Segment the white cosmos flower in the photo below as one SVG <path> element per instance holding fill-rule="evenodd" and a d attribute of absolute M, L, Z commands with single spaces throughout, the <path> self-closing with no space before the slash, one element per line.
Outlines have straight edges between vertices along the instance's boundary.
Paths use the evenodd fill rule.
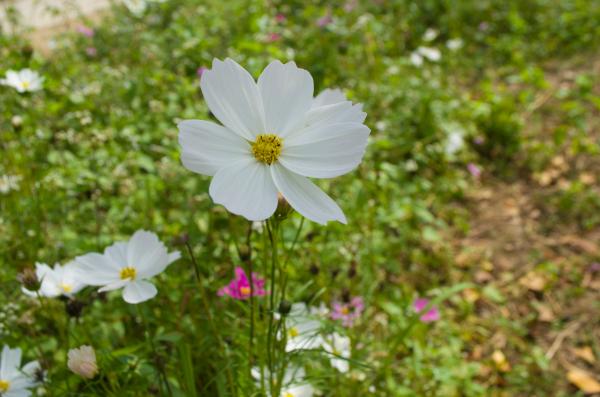
<path fill-rule="evenodd" d="M 85 284 L 95 286 L 103 286 L 98 290 L 102 292 L 124 288 L 123 297 L 126 302 L 136 304 L 153 298 L 157 293 L 156 287 L 147 280 L 164 271 L 169 264 L 180 258 L 179 251 L 168 253 L 167 249 L 154 233 L 138 229 L 128 242 L 118 242 L 106 248 L 103 254 L 91 253 L 75 258 L 78 265 L 78 279 Z"/>
<path fill-rule="evenodd" d="M 3 348 L 0 359 L 0 396 L 5 397 L 27 397 L 31 395 L 31 388 L 35 387 L 37 383 L 34 379 L 34 374 L 41 368 L 37 361 L 30 362 L 21 368 L 21 359 L 22 353 L 20 348 L 11 349 L 7 344 Z"/>
<path fill-rule="evenodd" d="M 278 192 L 303 216 L 322 224 L 334 219 L 346 224 L 346 218 L 338 205 L 307 178 L 330 178 L 345 174 L 357 167 L 363 156 L 370 131 L 363 123 L 366 116 L 361 105 L 354 105 L 338 90 L 326 90 L 313 99 L 313 81 L 311 75 L 291 62 L 284 64 L 275 60 L 267 66 L 256 83 L 248 72 L 230 58 L 223 61 L 214 59 L 212 69 L 204 72 L 201 78 L 201 88 L 208 107 L 223 125 L 201 120 L 187 120 L 178 124 L 182 161 L 185 167 L 195 172 L 213 177 L 209 191 L 214 202 L 225 206 L 230 212 L 241 215 L 252 221 L 268 219 L 277 208 Z"/>
<path fill-rule="evenodd" d="M 455 51 L 459 49 L 463 46 L 463 40 L 459 38 L 455 38 L 457 39 L 451 39 L 446 42 L 446 47 L 452 51 Z"/>
<path fill-rule="evenodd" d="M 331 354 L 330 362 L 332 366 L 344 374 L 349 371 L 349 363 L 347 359 L 349 359 L 351 355 L 351 341 L 349 337 L 343 336 L 337 333 L 333 333 L 327 338 L 325 338 L 323 346 L 326 351 Z"/>
<path fill-rule="evenodd" d="M 287 333 L 286 352 L 289 352 L 297 350 L 316 349 L 322 346 L 323 340 L 320 334 L 321 323 L 312 317 L 306 303 L 294 303 L 290 312 L 286 317 L 286 329 Z"/>
<path fill-rule="evenodd" d="M 423 40 L 429 42 L 434 40 L 438 35 L 438 31 L 434 29 L 430 28 L 428 28 L 425 32 L 423 38 Z"/>
<path fill-rule="evenodd" d="M 57 264 L 52 268 L 46 264 L 42 263 L 36 263 L 36 274 L 41 283 L 38 293 L 42 296 L 51 298 L 63 295 L 70 296 L 80 291 L 85 285 L 76 278 L 78 273 L 75 262 L 70 262 L 63 266 Z M 30 296 L 36 296 L 36 293 L 23 288 L 23 292 Z"/>
<path fill-rule="evenodd" d="M 19 71 L 8 70 L 6 73 L 6 78 L 0 80 L 0 84 L 10 86 L 16 89 L 19 93 L 30 92 L 41 90 L 44 78 L 39 75 L 38 73 L 27 68 Z"/>
<path fill-rule="evenodd" d="M 445 152 L 450 155 L 452 155 L 459 151 L 464 145 L 464 141 L 463 136 L 459 131 L 453 131 L 448 135 L 448 139 L 445 148 Z"/>
<path fill-rule="evenodd" d="M 314 387 L 305 381 L 305 372 L 303 368 L 294 366 L 288 366 L 285 371 L 282 382 L 283 383 L 279 397 L 312 397 L 314 393 Z M 259 367 L 253 367 L 250 372 L 258 385 L 261 385 L 261 373 Z M 263 369 L 265 380 L 265 384 L 269 395 L 271 395 L 268 379 L 270 378 L 268 369 Z"/>

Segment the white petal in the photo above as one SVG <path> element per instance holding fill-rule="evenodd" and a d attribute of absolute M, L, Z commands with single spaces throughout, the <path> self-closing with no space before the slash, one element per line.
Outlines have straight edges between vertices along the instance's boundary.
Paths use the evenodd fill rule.
<path fill-rule="evenodd" d="M 128 267 L 128 260 L 127 256 L 128 244 L 127 242 L 116 242 L 110 246 L 105 249 L 104 254 L 105 257 L 110 260 L 114 269 L 119 271 L 124 267 Z"/>
<path fill-rule="evenodd" d="M 123 296 L 124 300 L 128 303 L 135 304 L 148 300 L 152 298 L 157 294 L 157 290 L 155 286 L 151 283 L 146 281 L 138 281 L 127 284 L 123 292 Z"/>
<path fill-rule="evenodd" d="M 304 122 L 305 117 L 313 102 L 313 81 L 311 75 L 305 70 L 298 68 L 294 62 L 283 64 L 279 61 L 273 61 L 267 66 L 258 79 L 258 84 L 264 107 L 266 128 L 265 133 L 273 133 L 284 138 Z"/>
<path fill-rule="evenodd" d="M 3 393 L 3 397 L 30 397 L 32 393 L 30 390 L 25 389 L 21 389 L 19 390 L 11 390 L 4 394 Z"/>
<path fill-rule="evenodd" d="M 346 98 L 343 92 L 339 89 L 324 89 L 318 96 L 314 98 L 312 107 L 317 107 L 334 104 L 340 102 L 346 101 Z"/>
<path fill-rule="evenodd" d="M 362 111 L 362 104 L 353 104 L 349 101 L 344 101 L 329 105 L 314 107 L 307 113 L 306 120 L 306 125 L 312 127 L 330 124 L 348 122 L 363 123 L 366 117 L 366 113 Z"/>
<path fill-rule="evenodd" d="M 12 349 L 8 346 L 4 345 L 1 356 L 0 361 L 0 379 L 10 379 L 18 373 L 18 368 L 20 367 L 21 359 L 21 349 L 19 348 Z"/>
<path fill-rule="evenodd" d="M 20 371 L 29 376 L 34 376 L 35 372 L 41 369 L 40 363 L 37 361 L 32 361 L 23 366 L 22 370 Z"/>
<path fill-rule="evenodd" d="M 228 128 L 248 140 L 254 140 L 255 136 L 265 132 L 264 113 L 262 101 L 257 85 L 251 75 L 233 60 L 229 59 L 222 61 L 215 59 L 211 70 L 205 71 L 202 75 L 200 84 L 205 100 L 213 114 Z"/>
<path fill-rule="evenodd" d="M 347 223 L 346 219 L 342 211 L 336 203 L 320 189 L 305 177 L 294 173 L 288 170 L 283 166 L 279 164 L 274 164 L 271 168 L 271 173 L 276 186 L 282 194 L 294 209 L 307 218 L 320 224 L 325 224 L 331 220 L 336 220 L 342 223 Z"/>
<path fill-rule="evenodd" d="M 260 163 L 252 157 L 248 156 L 247 158 L 219 170 L 215 175 L 210 185 L 209 192 L 215 203 L 224 205 L 227 210 L 235 214 L 241 215 L 252 221 L 258 221 L 266 219 L 273 214 L 277 206 L 277 192 L 269 171 L 270 166 Z"/>
<path fill-rule="evenodd" d="M 131 283 L 131 279 L 127 279 L 123 280 L 120 279 L 118 280 L 110 283 L 104 286 L 97 291 L 100 292 L 106 292 L 116 290 L 122 288 L 128 284 Z"/>
<path fill-rule="evenodd" d="M 319 178 L 329 178 L 345 174 L 356 168 L 363 157 L 370 131 L 365 125 L 357 123 L 340 123 L 305 129 L 302 133 L 295 134 L 286 141 L 279 161 L 284 166 L 295 173 L 305 176 Z"/>
<path fill-rule="evenodd" d="M 105 256 L 97 253 L 91 253 L 75 258 L 77 266 L 76 273 L 76 277 L 78 281 L 87 285 L 99 286 L 108 284 L 120 280 L 119 270 L 114 268 L 112 261 Z"/>
<path fill-rule="evenodd" d="M 251 150 L 248 142 L 228 129 L 213 123 L 207 121 L 195 120 L 187 120 L 178 124 L 179 132 L 179 143 L 181 147 L 181 159 L 184 166 L 190 170 L 202 174 L 212 176 L 216 173 L 218 169 L 230 164 L 240 159 Z"/>
<path fill-rule="evenodd" d="M 160 251 L 165 250 L 157 235 L 151 232 L 143 230 L 137 230 L 129 240 L 127 248 L 127 266 L 137 268 L 150 259 Z"/>

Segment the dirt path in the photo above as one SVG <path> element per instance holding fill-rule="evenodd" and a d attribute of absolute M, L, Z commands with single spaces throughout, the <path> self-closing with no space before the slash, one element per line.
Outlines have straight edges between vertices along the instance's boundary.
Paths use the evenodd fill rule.
<path fill-rule="evenodd" d="M 12 28 L 9 15 L 14 12 L 20 18 L 21 28 L 31 30 L 30 36 L 35 47 L 46 52 L 50 47 L 49 39 L 55 34 L 74 28 L 82 19 L 97 20 L 111 5 L 115 1 L 107 0 L 9 0 L 0 2 L 0 25 L 4 31 L 10 31 Z"/>

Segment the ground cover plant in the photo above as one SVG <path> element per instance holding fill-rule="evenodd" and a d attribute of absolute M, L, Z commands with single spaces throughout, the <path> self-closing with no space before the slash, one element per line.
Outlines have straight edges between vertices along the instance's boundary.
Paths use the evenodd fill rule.
<path fill-rule="evenodd" d="M 598 182 L 600 86 L 600 3 L 588 0 L 480 1 L 248 1 L 128 0 L 96 18 L 73 21 L 67 32 L 51 36 L 50 51 L 40 51 L 13 13 L 0 40 L 0 396 L 396 396 L 580 396 L 600 393 L 600 191 Z"/>

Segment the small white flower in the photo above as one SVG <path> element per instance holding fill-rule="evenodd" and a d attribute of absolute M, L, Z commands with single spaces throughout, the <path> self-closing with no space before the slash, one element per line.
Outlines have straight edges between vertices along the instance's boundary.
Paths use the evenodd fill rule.
<path fill-rule="evenodd" d="M 75 262 L 70 262 L 63 266 L 57 264 L 52 268 L 46 264 L 42 263 L 36 263 L 36 274 L 41 283 L 40 288 L 38 292 L 41 296 L 53 298 L 61 295 L 70 296 L 80 291 L 85 285 L 77 279 L 78 270 Z M 36 296 L 36 293 L 23 289 L 26 294 L 30 296 Z"/>
<path fill-rule="evenodd" d="M 293 61 L 286 64 L 276 61 L 269 63 L 256 83 L 250 74 L 230 58 L 223 61 L 214 59 L 212 69 L 203 72 L 200 85 L 207 105 L 223 126 L 200 120 L 186 120 L 179 124 L 182 165 L 194 172 L 213 177 L 208 191 L 215 203 L 223 205 L 231 212 L 253 221 L 265 220 L 275 213 L 280 192 L 295 210 L 307 218 L 321 224 L 335 220 L 346 224 L 346 217 L 338 205 L 308 178 L 330 178 L 346 174 L 358 166 L 363 156 L 370 131 L 363 123 L 366 116 L 361 105 L 353 104 L 338 90 L 326 90 L 313 99 L 313 80 L 308 71 L 298 68 Z"/>
<path fill-rule="evenodd" d="M 86 379 L 93 379 L 98 372 L 95 350 L 90 346 L 84 345 L 79 348 L 69 350 L 68 355 L 68 362 L 67 364 L 69 369 L 76 374 Z"/>
<path fill-rule="evenodd" d="M 323 340 L 320 334 L 321 323 L 311 317 L 308 307 L 305 303 L 294 303 L 290 312 L 286 317 L 286 329 L 287 333 L 286 352 L 301 350 L 316 349 L 322 346 Z"/>
<path fill-rule="evenodd" d="M 21 180 L 21 176 L 15 175 L 4 175 L 0 177 L 0 193 L 4 194 L 8 193 L 12 190 L 17 191 L 15 190 L 19 190 L 19 184 Z"/>
<path fill-rule="evenodd" d="M 330 359 L 331 365 L 339 371 L 345 373 L 349 371 L 349 363 L 347 359 L 349 359 L 351 355 L 351 341 L 349 337 L 343 336 L 337 333 L 333 333 L 327 338 L 325 338 L 323 346 L 326 351 L 332 355 Z"/>
<path fill-rule="evenodd" d="M 282 382 L 283 383 L 279 397 L 312 397 L 315 391 L 312 385 L 311 385 L 305 381 L 305 372 L 302 367 L 288 366 L 285 371 Z M 261 372 L 259 368 L 253 367 L 251 371 L 252 375 L 258 385 L 261 385 Z M 269 390 L 270 388 L 268 380 L 270 378 L 268 369 L 263 369 L 266 387 L 269 395 L 271 395 Z"/>
<path fill-rule="evenodd" d="M 37 91 L 42 89 L 43 83 L 44 78 L 39 75 L 38 73 L 27 68 L 19 71 L 8 70 L 6 73 L 6 78 L 1 80 L 0 79 L 0 84 L 10 86 L 16 89 L 20 93 Z"/>
<path fill-rule="evenodd" d="M 318 307 L 312 306 L 309 309 L 310 314 L 317 317 L 324 317 L 324 318 L 329 316 L 330 310 L 328 306 L 324 303 L 322 301 Z"/>
<path fill-rule="evenodd" d="M 464 145 L 464 141 L 463 136 L 459 131 L 453 131 L 448 135 L 448 139 L 445 148 L 445 152 L 450 155 L 452 155 L 459 151 Z"/>
<path fill-rule="evenodd" d="M 90 253 L 76 258 L 75 260 L 78 264 L 78 279 L 87 285 L 102 286 L 98 291 L 102 292 L 124 288 L 123 297 L 126 302 L 136 304 L 153 298 L 157 293 L 156 287 L 152 283 L 145 281 L 164 271 L 169 264 L 180 258 L 179 251 L 168 253 L 167 249 L 154 233 L 142 230 L 138 230 L 128 242 L 118 242 L 106 248 L 104 254 Z"/>
<path fill-rule="evenodd" d="M 435 62 L 439 61 L 441 58 L 441 53 L 438 49 L 430 47 L 419 47 L 417 50 L 418 53 L 425 58 L 426 58 L 430 61 Z"/>
<path fill-rule="evenodd" d="M 423 64 L 423 57 L 417 52 L 412 52 L 410 56 L 410 61 L 414 66 L 419 67 Z"/>
<path fill-rule="evenodd" d="M 147 7 L 147 2 L 144 0 L 123 0 L 124 4 L 131 13 L 137 16 L 141 16 L 145 11 Z"/>
<path fill-rule="evenodd" d="M 434 29 L 430 28 L 428 28 L 424 34 L 423 39 L 425 41 L 429 42 L 434 40 L 438 35 L 438 31 Z"/>
<path fill-rule="evenodd" d="M 35 387 L 37 383 L 33 378 L 36 372 L 41 369 L 37 361 L 30 362 L 21 368 L 21 359 L 22 353 L 20 348 L 11 349 L 8 345 L 4 345 L 0 359 L 0 396 L 5 397 L 28 397 L 32 394 L 30 389 Z"/>
<path fill-rule="evenodd" d="M 446 44 L 447 48 L 451 50 L 451 51 L 455 51 L 463 47 L 463 40 L 459 38 L 456 39 L 454 39 L 448 40 Z"/>

